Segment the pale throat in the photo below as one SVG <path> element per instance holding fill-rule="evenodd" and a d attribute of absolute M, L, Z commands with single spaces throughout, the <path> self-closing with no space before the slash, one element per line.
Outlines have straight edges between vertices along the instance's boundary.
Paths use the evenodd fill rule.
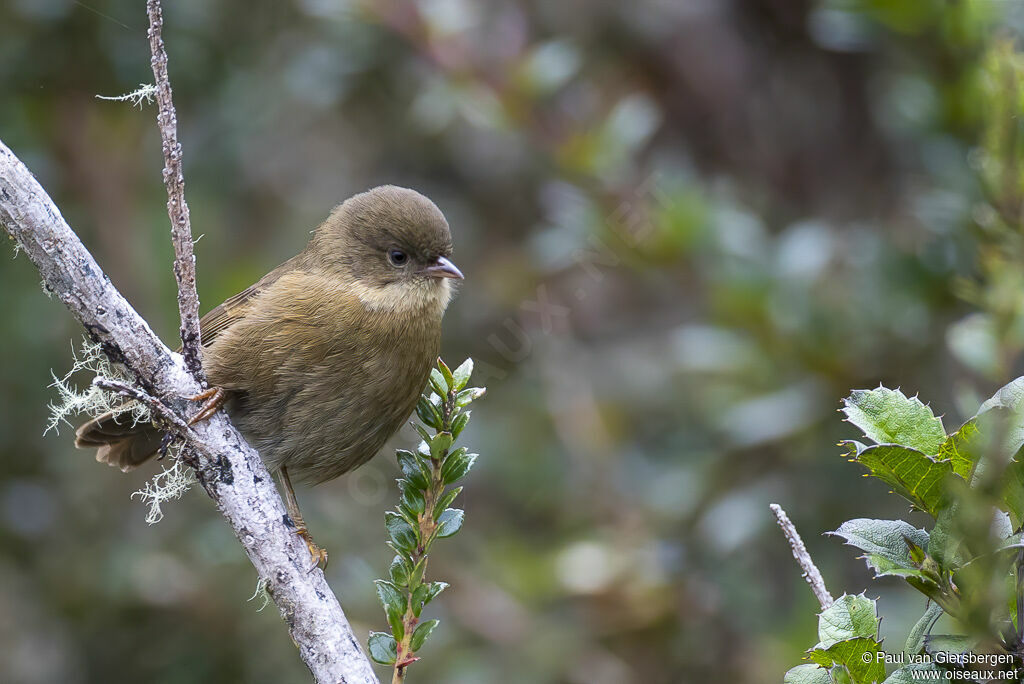
<path fill-rule="evenodd" d="M 454 291 L 448 278 L 437 280 L 435 278 L 393 282 L 381 287 L 370 287 L 359 281 L 352 283 L 351 287 L 367 311 L 393 311 L 397 312 L 414 311 L 435 311 L 439 314 L 444 312 L 452 297 Z"/>

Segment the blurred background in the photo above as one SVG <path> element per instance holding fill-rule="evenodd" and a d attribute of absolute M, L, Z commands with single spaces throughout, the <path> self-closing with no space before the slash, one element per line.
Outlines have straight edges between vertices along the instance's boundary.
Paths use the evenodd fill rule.
<path fill-rule="evenodd" d="M 928 400 L 951 432 L 994 390 L 1023 371 L 1024 334 L 1022 64 L 1014 46 L 1024 28 L 1024 3 L 988 0 L 666 0 L 565 2 L 443 0 L 266 2 L 167 0 L 165 29 L 198 256 L 200 296 L 206 311 L 297 251 L 334 204 L 381 182 L 412 186 L 433 198 L 450 220 L 465 284 L 447 315 L 443 356 L 452 364 L 472 355 L 488 392 L 463 440 L 482 455 L 466 485 L 464 530 L 435 549 L 430 573 L 454 585 L 427 611 L 442 620 L 409 681 L 463 684 L 777 682 L 815 640 L 817 608 L 767 507 L 773 501 L 788 509 L 832 591 L 878 595 L 888 650 L 899 650 L 925 600 L 893 580 L 874 582 L 854 550 L 820 534 L 853 517 L 901 517 L 908 507 L 841 457 L 836 441 L 857 436 L 835 411 L 850 389 L 887 384 Z M 258 580 L 226 525 L 200 490 L 164 507 L 164 521 L 149 527 L 142 503 L 129 497 L 158 471 L 154 466 L 124 475 L 73 449 L 71 425 L 44 436 L 52 377 L 67 372 L 82 333 L 59 302 L 43 295 L 34 266 L 9 252 L 0 261 L 0 680 L 7 682 L 300 682 L 309 678 L 275 609 L 249 600 Z M 102 100 L 152 81 L 142 0 L 9 0 L 0 5 L 0 137 L 34 172 L 115 283 L 170 345 L 175 343 L 177 316 L 155 109 Z M 299 495 L 310 529 L 332 555 L 327 575 L 360 636 L 387 627 L 371 583 L 390 564 L 382 513 L 397 501 L 391 450 L 353 474 Z M 410 429 L 393 446 L 414 443 Z"/>

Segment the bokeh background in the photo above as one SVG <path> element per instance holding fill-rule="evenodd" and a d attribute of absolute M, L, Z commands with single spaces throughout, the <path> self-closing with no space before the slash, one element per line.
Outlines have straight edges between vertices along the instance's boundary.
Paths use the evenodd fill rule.
<path fill-rule="evenodd" d="M 1013 47 L 1024 27 L 1024 2 L 985 0 L 666 0 L 565 2 L 444 0 L 267 2 L 167 0 L 165 35 L 184 151 L 204 311 L 296 252 L 333 205 L 357 191 L 385 182 L 414 186 L 434 199 L 449 217 L 466 282 L 446 318 L 444 357 L 454 364 L 471 354 L 489 391 L 464 439 L 481 457 L 467 484 L 463 532 L 437 547 L 430 573 L 454 585 L 429 610 L 442 620 L 409 681 L 457 684 L 777 682 L 815 640 L 816 607 L 767 508 L 774 500 L 790 511 L 834 594 L 862 591 L 881 598 L 882 632 L 897 651 L 924 601 L 894 581 L 874 582 L 852 549 L 819 534 L 852 517 L 900 517 L 907 506 L 839 456 L 838 440 L 856 436 L 835 411 L 850 389 L 885 384 L 929 400 L 951 431 L 994 389 L 1024 371 L 1024 271 L 1021 267 L 1021 62 Z M 257 578 L 222 520 L 199 490 L 166 507 L 163 522 L 149 527 L 141 502 L 129 498 L 157 469 L 123 475 L 72 449 L 72 427 L 44 436 L 52 373 L 65 373 L 81 333 L 59 302 L 43 295 L 33 265 L 9 252 L 0 262 L 0 680 L 7 682 L 300 682 L 308 677 L 275 610 L 251 600 Z M 0 5 L 0 138 L 28 164 L 120 289 L 170 344 L 176 335 L 176 308 L 155 109 L 102 100 L 151 81 L 142 0 L 8 0 Z M 310 528 L 332 555 L 328 575 L 359 635 L 386 627 L 371 581 L 387 572 L 383 512 L 396 501 L 394 459 L 386 453 L 353 475 L 299 494 Z"/>

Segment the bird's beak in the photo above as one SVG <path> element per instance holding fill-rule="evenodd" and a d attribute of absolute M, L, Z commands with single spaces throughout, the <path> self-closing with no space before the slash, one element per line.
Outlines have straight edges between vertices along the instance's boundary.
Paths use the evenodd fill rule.
<path fill-rule="evenodd" d="M 462 273 L 447 257 L 439 256 L 433 264 L 422 269 L 421 273 L 431 277 L 442 278 L 465 279 Z"/>

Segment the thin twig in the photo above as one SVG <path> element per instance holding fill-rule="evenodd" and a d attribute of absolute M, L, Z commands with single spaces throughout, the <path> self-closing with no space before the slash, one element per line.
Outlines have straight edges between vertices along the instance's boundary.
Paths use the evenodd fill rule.
<path fill-rule="evenodd" d="M 129 384 L 101 376 L 96 376 L 91 383 L 98 388 L 110 391 L 135 400 L 147 405 L 162 419 L 177 429 L 183 436 L 192 433 L 190 426 L 180 416 L 158 399 L 140 389 Z"/>
<path fill-rule="evenodd" d="M 199 303 L 196 287 L 195 261 L 189 211 L 184 194 L 184 180 L 182 164 L 182 149 L 177 137 L 177 121 L 167 67 L 168 59 L 162 36 L 162 9 L 159 0 L 147 0 L 147 11 L 149 22 L 148 36 L 151 50 L 151 64 L 154 75 L 158 110 L 157 119 L 161 136 L 164 161 L 163 179 L 168 195 L 167 207 L 171 223 L 171 235 L 175 253 L 174 272 L 178 288 L 178 301 L 181 325 L 182 353 L 189 371 L 204 385 L 205 377 L 201 366 L 200 353 Z"/>
<path fill-rule="evenodd" d="M 813 561 L 795 527 L 788 517 L 785 511 L 777 504 L 772 503 L 770 507 L 777 519 L 778 523 L 791 547 L 795 559 L 803 571 L 803 576 L 811 588 L 823 609 L 827 608 L 833 603 L 834 599 L 827 589 L 820 573 Z"/>

